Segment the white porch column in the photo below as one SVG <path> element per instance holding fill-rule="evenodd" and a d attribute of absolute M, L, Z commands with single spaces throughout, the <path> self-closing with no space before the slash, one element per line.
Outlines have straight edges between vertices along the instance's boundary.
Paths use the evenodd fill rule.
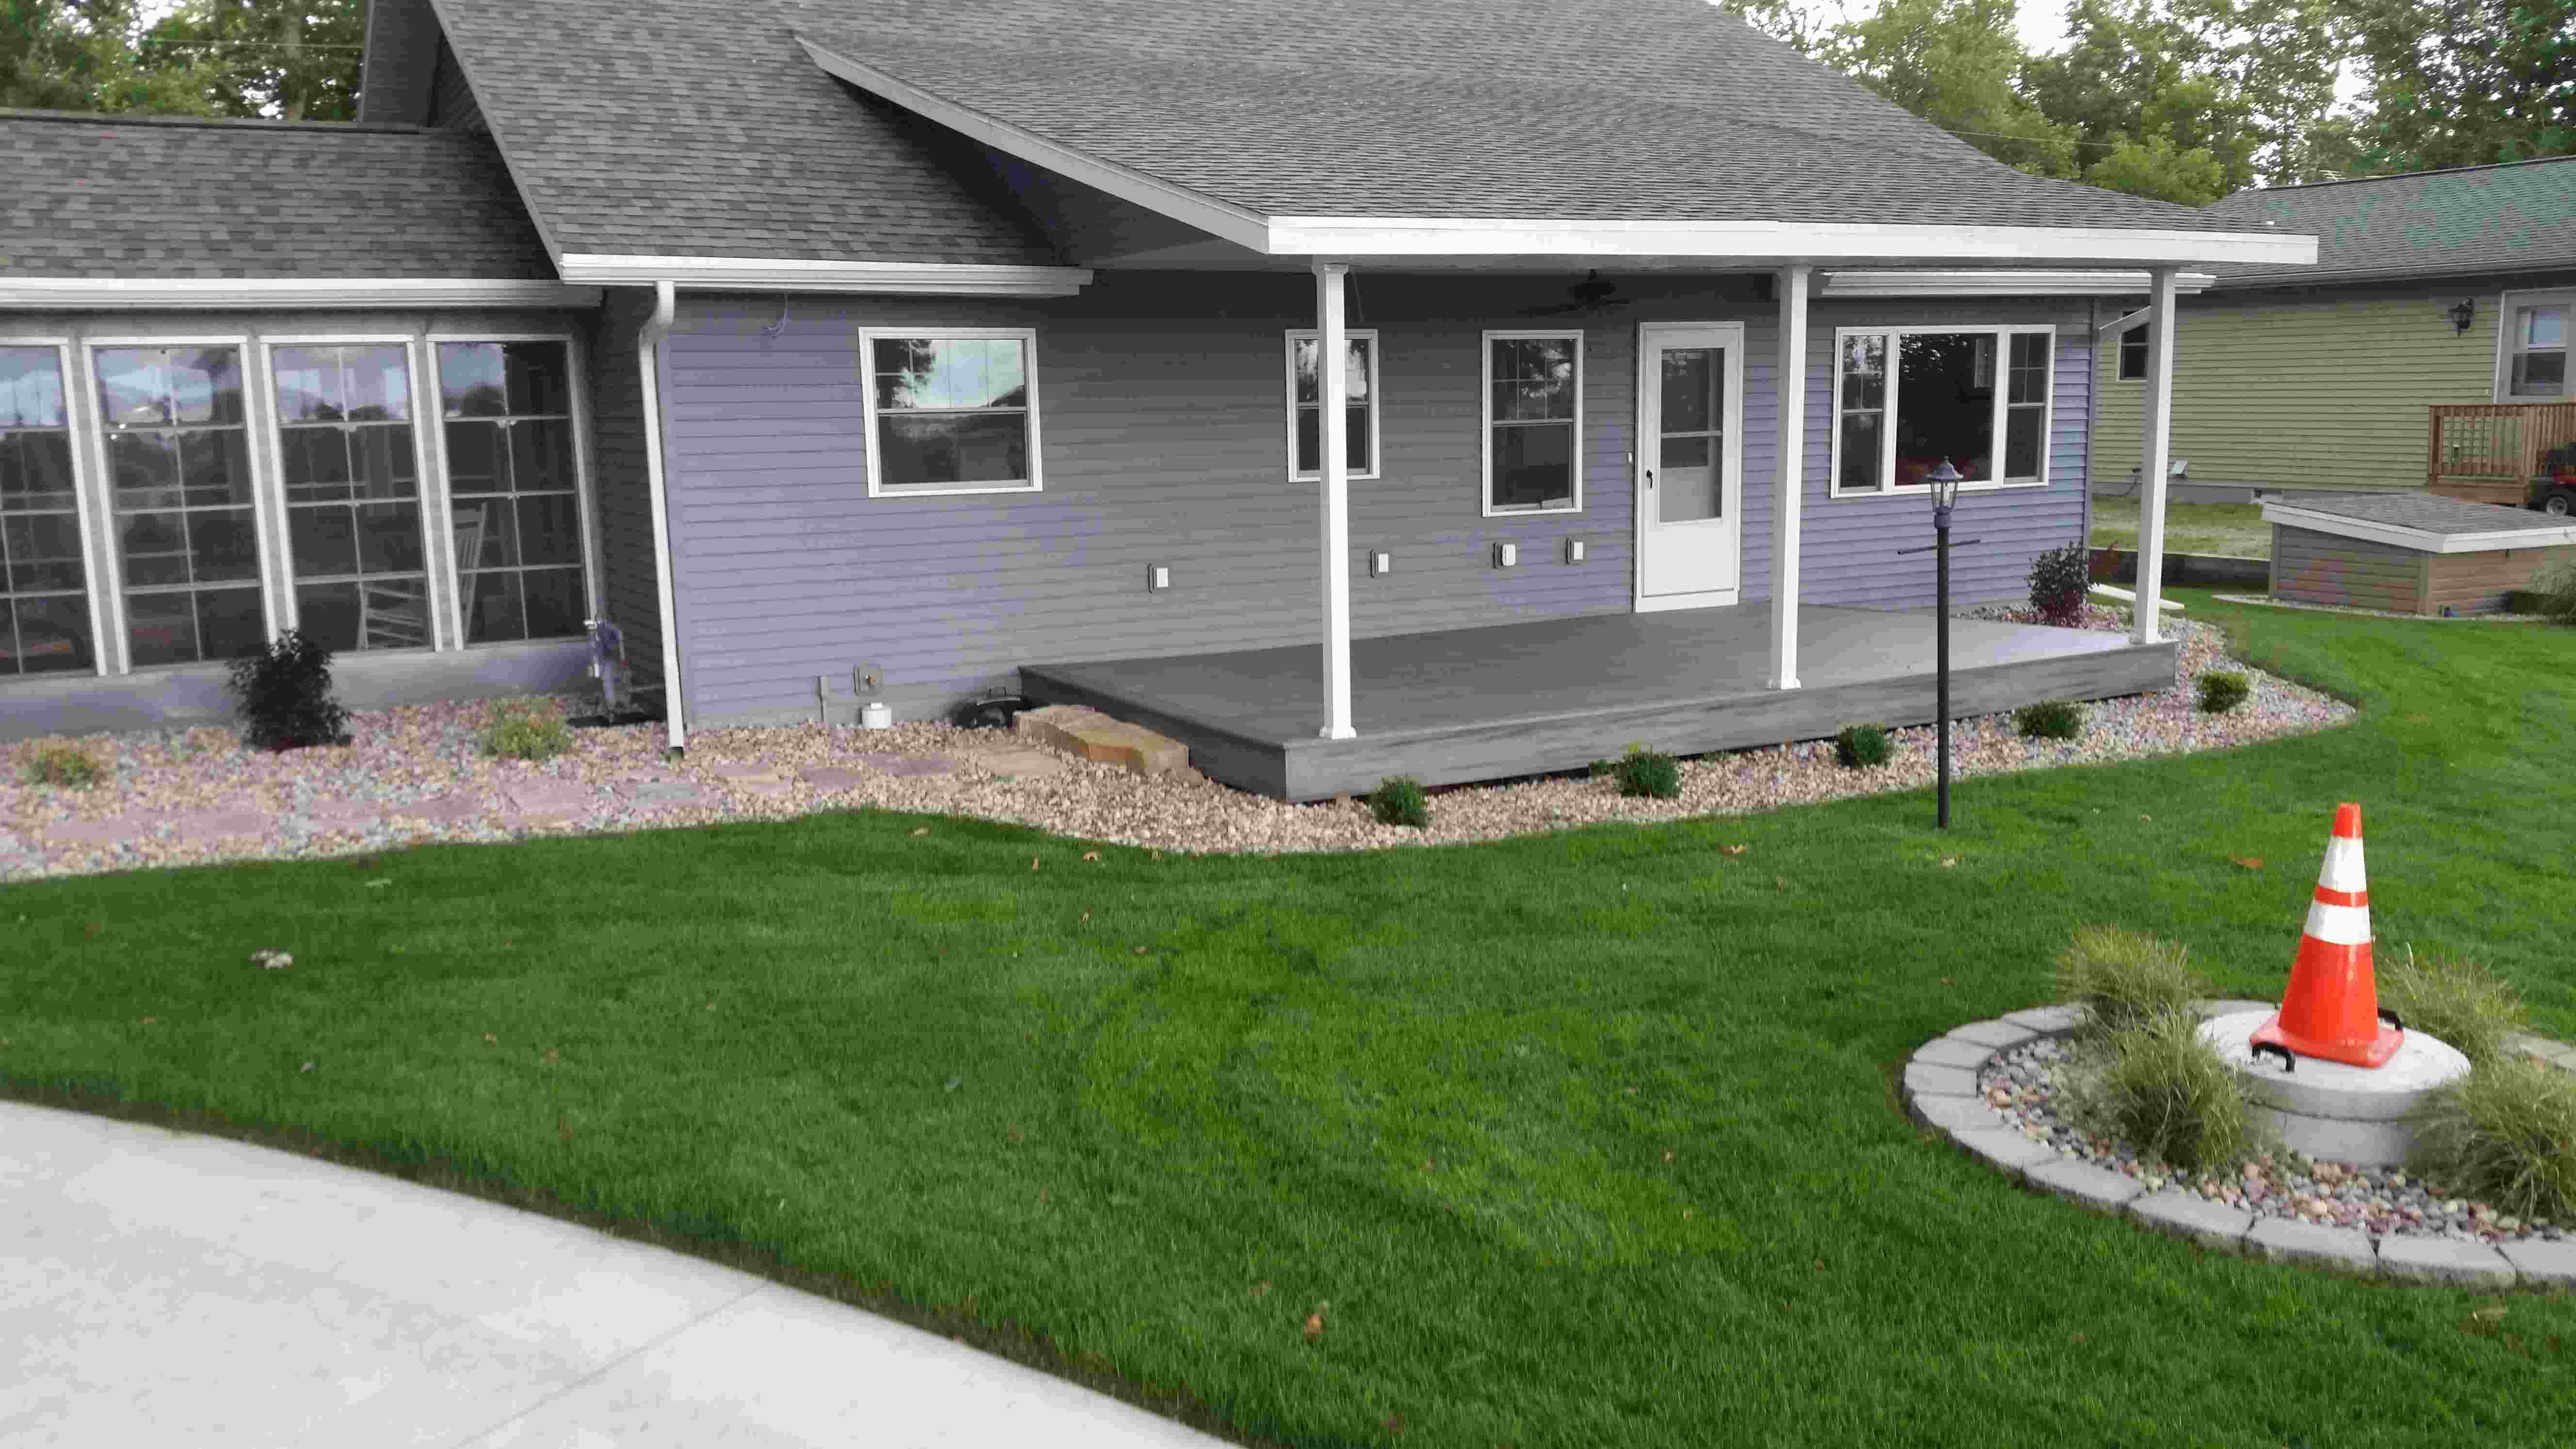
<path fill-rule="evenodd" d="M 1325 709 L 1320 736 L 1329 739 L 1353 739 L 1350 650 L 1350 564 L 1347 485 L 1346 396 L 1345 264 L 1320 262 L 1313 264 L 1317 281 L 1319 468 L 1322 489 L 1321 528 Z"/>
<path fill-rule="evenodd" d="M 1798 617 L 1804 436 L 1806 402 L 1809 266 L 1793 265 L 1778 270 L 1775 288 L 1778 304 L 1778 351 L 1775 376 L 1778 406 L 1778 462 L 1772 510 L 1771 629 L 1768 687 L 1798 689 Z"/>
<path fill-rule="evenodd" d="M 2144 398 L 2139 551 L 2132 639 L 2139 644 L 2158 642 L 2170 436 L 2170 416 L 2176 322 L 2176 268 L 2160 267 L 2152 270 L 2149 316 L 2143 324 L 2149 332 L 2147 385 Z"/>

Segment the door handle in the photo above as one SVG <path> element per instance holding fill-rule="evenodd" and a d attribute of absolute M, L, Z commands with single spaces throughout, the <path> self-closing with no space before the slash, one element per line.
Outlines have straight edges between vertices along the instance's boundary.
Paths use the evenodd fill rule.
<path fill-rule="evenodd" d="M 1655 487 L 1655 478 L 1654 471 L 1650 469 L 1645 471 L 1645 478 L 1646 486 L 1651 489 Z"/>

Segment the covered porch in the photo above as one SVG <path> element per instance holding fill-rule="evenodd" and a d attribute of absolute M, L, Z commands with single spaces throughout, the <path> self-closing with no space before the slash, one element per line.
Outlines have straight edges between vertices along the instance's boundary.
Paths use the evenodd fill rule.
<path fill-rule="evenodd" d="M 1766 677 L 1775 630 L 1769 601 L 1684 612 L 1611 614 L 1351 640 L 1348 657 L 1351 737 L 1319 736 L 1314 705 L 1324 688 L 1324 657 L 1312 645 L 1023 667 L 1023 689 L 1038 702 L 1088 705 L 1184 741 L 1199 771 L 1233 787 L 1299 802 L 1370 790 L 1396 774 L 1438 785 L 1578 768 L 1634 744 L 1682 755 L 1826 736 L 1851 723 L 1919 724 L 1935 713 L 1933 614 L 1808 605 L 1797 608 L 1802 688 L 1774 689 Z M 1961 619 L 1953 620 L 1953 714 L 1991 713 L 2046 699 L 2100 699 L 2170 686 L 2176 675 L 2178 645 L 2097 632 Z"/>

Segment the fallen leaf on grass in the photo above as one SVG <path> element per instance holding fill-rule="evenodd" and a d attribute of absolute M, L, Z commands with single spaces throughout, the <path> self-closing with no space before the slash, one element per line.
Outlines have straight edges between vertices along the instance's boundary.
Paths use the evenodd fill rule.
<path fill-rule="evenodd" d="M 1958 857 L 1953 856 L 1941 858 L 1940 864 L 1942 868 L 1955 868 L 1959 863 Z"/>
<path fill-rule="evenodd" d="M 1133 948 L 1133 954 L 1140 955 L 1146 955 L 1148 948 L 1144 945 L 1139 944 Z"/>
<path fill-rule="evenodd" d="M 1788 890 L 1788 883 L 1784 876 L 1775 876 L 1775 885 L 1779 890 L 1784 892 Z"/>
<path fill-rule="evenodd" d="M 1040 869 L 1040 858 L 1033 856 L 1030 868 L 1033 871 Z"/>
<path fill-rule="evenodd" d="M 394 883 L 388 878 L 381 878 L 364 882 L 365 888 L 372 889 L 386 887 Z"/>
<path fill-rule="evenodd" d="M 1744 843 L 1723 845 L 1719 847 L 1721 853 L 1730 856 L 1742 856 L 1748 848 Z"/>
<path fill-rule="evenodd" d="M 1303 1323 L 1302 1334 L 1306 1342 L 1313 1343 L 1318 1342 L 1325 1332 L 1325 1312 L 1329 1306 L 1327 1302 L 1318 1304 L 1316 1310 L 1309 1314 Z"/>
<path fill-rule="evenodd" d="M 930 835 L 930 828 L 925 826 L 917 828 L 911 831 L 910 835 L 914 837 L 920 837 Z"/>
<path fill-rule="evenodd" d="M 1266 1296 L 1272 1286 L 1268 1280 L 1261 1280 L 1252 1285 L 1250 1291 L 1251 1296 L 1258 1298 Z"/>
<path fill-rule="evenodd" d="M 704 1004 L 704 1010 L 711 1012 L 717 1009 L 716 1001 L 710 1000 Z"/>
<path fill-rule="evenodd" d="M 1082 861 L 1098 863 L 1101 859 L 1101 853 L 1096 851 L 1085 851 L 1081 857 Z"/>
<path fill-rule="evenodd" d="M 487 1045 L 498 1045 L 498 1040 L 496 1034 L 489 1032 L 482 1033 L 482 1041 Z"/>
<path fill-rule="evenodd" d="M 146 1026 L 157 1024 L 159 1019 L 155 1016 L 145 1016 L 140 1019 L 138 1024 Z"/>
<path fill-rule="evenodd" d="M 1666 1163 L 1673 1163 L 1676 1159 L 1676 1153 L 1672 1150 L 1666 1150 L 1663 1154 L 1662 1160 Z"/>
<path fill-rule="evenodd" d="M 2232 863 L 2251 871 L 2259 871 L 2264 867 L 2264 861 L 2259 857 L 2238 857 L 2231 859 Z"/>
<path fill-rule="evenodd" d="M 315 1070 L 315 1062 L 311 1061 L 305 1061 L 299 1069 L 300 1073 L 309 1073 Z"/>
<path fill-rule="evenodd" d="M 557 1129 L 559 1138 L 562 1142 L 569 1143 L 574 1140 L 575 1133 L 567 1115 L 559 1115 Z"/>
<path fill-rule="evenodd" d="M 1391 1434 L 1402 1434 L 1405 1422 L 1400 1412 L 1389 1416 L 1384 1422 L 1385 1429 Z"/>

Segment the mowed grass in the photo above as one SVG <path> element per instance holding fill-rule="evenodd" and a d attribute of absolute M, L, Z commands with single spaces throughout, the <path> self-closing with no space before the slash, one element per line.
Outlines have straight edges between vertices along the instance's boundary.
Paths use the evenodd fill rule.
<path fill-rule="evenodd" d="M 2112 922 L 2182 939 L 2225 991 L 2267 996 L 2284 981 L 2336 800 L 2363 801 L 2379 939 L 2479 957 L 2516 982 L 2542 1031 L 2576 1036 L 2570 768 L 2576 752 L 2576 631 L 2230 610 L 2182 590 L 2194 613 L 2240 621 L 2259 660 L 2360 701 L 2357 726 L 2229 754 L 1965 782 L 1946 838 L 1921 793 L 1746 818 L 1341 858 L 1161 858 L 963 821 L 882 815 L 19 885 L 0 890 L 0 1079 L 13 1094 L 260 1136 L 685 1243 L 979 1342 L 1244 1439 L 1300 1445 L 2548 1445 L 2576 1422 L 2576 1300 L 2361 1282 L 2215 1255 L 2018 1189 L 1902 1120 L 1890 1074 L 1918 1043 L 1954 1025 L 2044 1000 L 2047 959 L 2079 922 Z M 294 952 L 283 972 L 244 959 L 262 946 Z"/>
<path fill-rule="evenodd" d="M 2174 553 L 2269 559 L 2271 546 L 2270 527 L 2263 521 L 2259 504 L 2169 504 L 2166 511 L 2165 550 Z M 2142 505 L 2135 497 L 2094 498 L 2091 542 L 2095 547 L 2137 549 Z"/>

